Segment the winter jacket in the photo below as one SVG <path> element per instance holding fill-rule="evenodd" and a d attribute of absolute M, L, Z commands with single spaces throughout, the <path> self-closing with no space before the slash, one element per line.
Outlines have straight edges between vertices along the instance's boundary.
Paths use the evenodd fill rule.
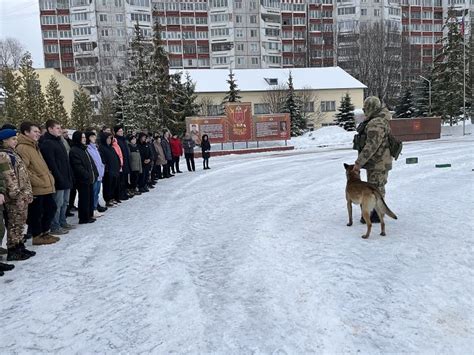
<path fill-rule="evenodd" d="M 157 153 L 155 163 L 159 165 L 165 165 L 167 164 L 167 160 L 164 152 L 161 143 L 156 140 L 153 143 L 154 146 Z"/>
<path fill-rule="evenodd" d="M 54 178 L 56 190 L 64 190 L 71 189 L 73 185 L 73 176 L 67 151 L 61 139 L 63 137 L 56 137 L 47 132 L 46 132 L 40 146 L 41 152 Z"/>
<path fill-rule="evenodd" d="M 130 152 L 128 144 L 126 138 L 122 136 L 116 136 L 117 142 L 121 150 L 123 158 L 122 172 L 125 174 L 129 174 L 130 172 Z"/>
<path fill-rule="evenodd" d="M 167 161 L 173 160 L 170 143 L 166 138 L 162 137 L 161 140 L 161 145 L 164 152 L 165 157 Z"/>
<path fill-rule="evenodd" d="M 190 154 L 194 153 L 194 149 L 196 145 L 195 141 L 191 138 L 187 139 L 183 139 L 183 145 L 184 151 L 186 154 Z"/>
<path fill-rule="evenodd" d="M 9 148 L 4 149 L 0 149 L 0 172 L 5 183 L 5 191 L 4 195 L 7 203 L 22 200 L 27 201 L 32 199 L 33 195 L 31 184 L 26 167 L 21 158 L 15 151 Z"/>
<path fill-rule="evenodd" d="M 208 158 L 210 157 L 210 153 L 211 147 L 209 140 L 204 140 L 204 138 L 201 142 L 202 157 L 204 158 Z"/>
<path fill-rule="evenodd" d="M 363 168 L 371 170 L 376 170 L 387 171 L 392 169 L 392 159 L 389 148 L 388 136 L 391 131 L 389 124 L 389 120 L 391 119 L 391 115 L 387 109 L 382 107 L 379 99 L 374 97 L 369 97 L 364 103 L 364 112 L 366 116 L 366 121 L 369 120 L 365 128 L 364 132 L 366 136 L 366 141 L 364 146 L 358 155 L 356 162 L 358 164 Z"/>
<path fill-rule="evenodd" d="M 170 140 L 170 144 L 173 158 L 174 157 L 179 157 L 183 155 L 183 149 L 181 141 L 179 138 L 173 138 L 173 136 Z"/>
<path fill-rule="evenodd" d="M 117 140 L 114 137 L 112 140 L 112 147 L 116 153 L 119 158 L 120 166 L 120 171 L 121 173 L 123 168 L 124 162 L 122 151 L 119 145 L 118 144 Z"/>
<path fill-rule="evenodd" d="M 133 145 L 132 143 L 128 143 L 128 145 L 130 153 L 129 158 L 130 156 L 130 167 L 132 172 L 137 172 L 142 173 L 142 163 L 140 153 L 137 144 Z"/>
<path fill-rule="evenodd" d="M 97 181 L 102 181 L 105 169 L 105 166 L 102 160 L 100 153 L 96 144 L 90 143 L 87 147 L 87 151 L 89 155 L 93 160 L 98 172 L 98 176 Z"/>
<path fill-rule="evenodd" d="M 70 162 L 74 175 L 76 184 L 93 184 L 97 180 L 98 176 L 98 171 L 95 165 L 94 161 L 90 156 L 87 150 L 87 146 L 81 143 L 81 132 L 76 131 L 73 135 L 73 141 L 71 149 L 69 154 Z"/>
<path fill-rule="evenodd" d="M 21 157 L 27 169 L 29 177 L 32 187 L 33 195 L 38 196 L 51 194 L 55 192 L 55 181 L 41 153 L 37 142 L 23 134 L 18 135 L 18 143 L 16 149 L 17 154 Z"/>
<path fill-rule="evenodd" d="M 120 170 L 120 161 L 118 156 L 115 151 L 111 146 L 106 144 L 107 137 L 112 134 L 104 134 L 100 135 L 100 139 L 101 139 L 99 147 L 99 151 L 102 158 L 103 164 L 104 162 L 105 168 L 104 172 L 114 177 L 119 176 Z"/>
<path fill-rule="evenodd" d="M 145 143 L 142 143 L 141 142 L 137 144 L 141 159 L 142 165 L 143 166 L 147 166 L 151 164 L 153 156 L 152 155 L 151 149 L 148 143 L 144 142 Z M 145 163 L 145 160 L 151 160 L 147 163 Z"/>

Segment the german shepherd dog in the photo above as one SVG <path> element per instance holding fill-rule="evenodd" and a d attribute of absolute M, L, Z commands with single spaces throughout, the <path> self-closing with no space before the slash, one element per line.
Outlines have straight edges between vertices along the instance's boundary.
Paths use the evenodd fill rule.
<path fill-rule="evenodd" d="M 381 236 L 385 236 L 385 230 L 384 215 L 386 214 L 392 218 L 397 220 L 397 216 L 389 209 L 377 187 L 366 182 L 361 181 L 359 174 L 353 171 L 354 165 L 343 164 L 346 171 L 347 183 L 345 192 L 346 192 L 347 207 L 349 218 L 349 222 L 346 226 L 352 226 L 353 222 L 352 213 L 352 203 L 356 204 L 361 206 L 362 216 L 366 223 L 367 227 L 366 234 L 361 237 L 365 239 L 369 237 L 372 225 L 370 218 L 370 213 L 374 208 L 378 215 L 381 223 Z"/>

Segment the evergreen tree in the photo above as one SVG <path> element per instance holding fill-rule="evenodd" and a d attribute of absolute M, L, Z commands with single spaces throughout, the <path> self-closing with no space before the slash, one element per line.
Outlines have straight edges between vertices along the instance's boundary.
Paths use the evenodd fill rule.
<path fill-rule="evenodd" d="M 115 114 L 115 108 L 112 95 L 108 94 L 104 91 L 102 91 L 99 98 L 99 109 L 97 117 L 96 115 L 97 122 L 108 127 L 112 127 L 116 125 Z"/>
<path fill-rule="evenodd" d="M 288 85 L 288 89 L 286 98 L 282 112 L 290 114 L 291 128 L 291 136 L 297 136 L 301 135 L 304 131 L 306 127 L 306 122 L 301 112 L 301 105 L 296 94 L 295 95 L 292 76 L 290 71 L 287 87 Z"/>
<path fill-rule="evenodd" d="M 47 100 L 46 110 L 48 119 L 53 119 L 59 121 L 62 125 L 66 126 L 68 123 L 68 116 L 66 111 L 64 107 L 64 99 L 62 95 L 60 89 L 59 84 L 55 78 L 52 75 L 46 88 L 46 102 Z"/>
<path fill-rule="evenodd" d="M 4 90 L 5 100 L 3 108 L 1 114 L 3 123 L 9 123 L 16 124 L 20 123 L 20 118 L 19 84 L 19 79 L 15 76 L 10 68 L 6 67 L 2 69 L 2 86 Z"/>
<path fill-rule="evenodd" d="M 428 117 L 430 114 L 429 87 L 429 83 L 425 80 L 420 79 L 416 83 L 414 94 L 414 106 L 415 110 L 414 117 Z M 429 81 L 432 79 L 428 77 Z"/>
<path fill-rule="evenodd" d="M 229 80 L 228 78 L 227 82 L 229 85 L 229 90 L 226 94 L 224 98 L 222 103 L 224 104 L 228 102 L 240 102 L 241 97 L 239 94 L 240 92 L 236 83 L 236 79 L 234 79 L 235 74 L 234 74 L 231 69 L 229 73 Z"/>
<path fill-rule="evenodd" d="M 96 126 L 97 125 L 93 118 L 93 108 L 89 93 L 82 89 L 80 90 L 74 90 L 74 98 L 72 106 L 71 115 L 71 128 L 78 130 L 83 130 L 87 128 Z"/>
<path fill-rule="evenodd" d="M 398 118 L 410 118 L 415 116 L 415 112 L 416 110 L 415 108 L 413 96 L 411 91 L 408 87 L 404 92 L 402 96 L 400 96 L 397 105 L 395 109 L 395 117 Z"/>
<path fill-rule="evenodd" d="M 125 95 L 124 91 L 125 89 L 122 82 L 121 76 L 117 74 L 116 78 L 116 82 L 113 99 L 114 123 L 115 124 L 124 126 L 125 132 L 131 127 L 127 127 L 127 123 L 124 118 L 125 102 Z"/>
<path fill-rule="evenodd" d="M 150 81 L 152 89 L 152 103 L 152 119 L 149 128 L 156 131 L 166 128 L 171 128 L 175 123 L 175 117 L 171 111 L 170 107 L 174 94 L 171 88 L 170 91 L 171 79 L 169 73 L 169 62 L 167 54 L 164 48 L 161 36 L 162 29 L 159 22 L 155 22 L 153 30 L 152 49 L 150 60 Z"/>
<path fill-rule="evenodd" d="M 131 76 L 124 90 L 124 101 L 126 104 L 123 108 L 123 113 L 122 118 L 124 125 L 127 129 L 139 129 L 150 128 L 150 122 L 153 118 L 153 106 L 157 104 L 153 100 L 153 89 L 150 77 L 149 61 L 150 53 L 149 45 L 145 43 L 141 29 L 137 23 L 135 27 L 133 40 L 130 45 L 129 58 L 129 63 L 131 70 Z"/>
<path fill-rule="evenodd" d="M 443 121 L 451 123 L 450 125 L 456 123 L 462 113 L 463 101 L 463 75 L 464 71 L 463 60 L 463 50 L 465 45 L 463 36 L 460 32 L 455 10 L 452 8 L 448 10 L 448 17 L 445 26 L 447 33 L 440 41 L 443 46 L 442 51 L 435 60 L 432 75 L 433 91 L 432 100 L 434 113 L 442 117 Z M 467 85 L 466 90 L 466 99 L 469 100 L 472 88 Z M 469 73 L 466 69 L 466 83 L 469 83 Z M 466 47 L 466 53 L 469 53 L 469 48 Z"/>
<path fill-rule="evenodd" d="M 179 72 L 171 76 L 171 91 L 173 94 L 173 98 L 171 104 L 171 111 L 174 116 L 174 120 L 173 124 L 170 128 L 172 132 L 181 135 L 186 132 L 185 121 L 186 117 L 195 116 L 199 114 L 199 106 L 196 102 L 197 96 L 195 93 L 195 84 L 187 72 L 186 77 L 186 81 L 182 84 L 182 74 Z"/>
<path fill-rule="evenodd" d="M 347 93 L 342 97 L 339 109 L 339 111 L 336 115 L 336 121 L 338 125 L 343 128 L 347 131 L 354 131 L 355 129 L 354 106 L 351 102 L 351 96 Z"/>
<path fill-rule="evenodd" d="M 27 51 L 22 58 L 20 64 L 19 88 L 18 92 L 19 102 L 20 102 L 19 109 L 18 123 L 25 121 L 32 121 L 43 122 L 47 119 L 45 100 L 42 92 L 38 74 L 34 70 L 32 64 L 31 54 Z"/>

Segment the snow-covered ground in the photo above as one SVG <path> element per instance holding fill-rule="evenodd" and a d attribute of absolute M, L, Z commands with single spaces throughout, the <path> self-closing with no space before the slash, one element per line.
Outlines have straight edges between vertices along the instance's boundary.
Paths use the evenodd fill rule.
<path fill-rule="evenodd" d="M 348 228 L 344 193 L 345 179 L 343 162 L 352 163 L 356 154 L 346 146 L 300 149 L 290 152 L 211 158 L 211 170 L 183 174 L 159 183 L 152 192 L 123 203 L 94 224 L 81 226 L 52 246 L 35 247 L 38 256 L 17 264 L 17 268 L 0 279 L 1 301 L 0 353 L 257 353 L 290 354 L 311 353 L 416 353 L 469 354 L 474 347 L 473 202 L 474 137 L 455 134 L 433 141 L 406 143 L 402 158 L 395 163 L 387 188 L 387 203 L 398 216 L 398 220 L 387 219 L 387 237 L 379 237 L 377 224 L 369 240 L 360 239 L 366 227 L 358 223 Z M 419 164 L 405 165 L 406 157 L 419 157 Z M 452 163 L 452 168 L 437 169 L 435 163 Z"/>

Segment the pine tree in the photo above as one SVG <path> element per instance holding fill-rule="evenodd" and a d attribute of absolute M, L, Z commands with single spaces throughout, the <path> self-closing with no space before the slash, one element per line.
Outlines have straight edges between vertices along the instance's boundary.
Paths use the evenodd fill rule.
<path fill-rule="evenodd" d="M 170 108 L 174 116 L 174 120 L 173 124 L 170 128 L 172 132 L 181 135 L 186 132 L 185 121 L 186 117 L 195 116 L 199 113 L 199 106 L 196 102 L 197 96 L 195 93 L 195 83 L 193 83 L 188 72 L 186 75 L 186 81 L 182 84 L 182 74 L 179 72 L 171 76 L 171 92 L 173 93 L 173 97 Z"/>
<path fill-rule="evenodd" d="M 3 123 L 10 123 L 15 124 L 19 123 L 20 110 L 19 91 L 19 79 L 15 76 L 10 68 L 6 67 L 2 69 L 2 84 L 4 91 L 5 98 L 5 102 L 1 114 Z"/>
<path fill-rule="evenodd" d="M 64 107 L 64 99 L 62 95 L 60 89 L 59 84 L 55 78 L 52 75 L 46 88 L 46 102 L 47 100 L 46 110 L 48 119 L 53 119 L 59 121 L 62 125 L 67 126 L 68 124 L 68 116 L 66 111 Z"/>
<path fill-rule="evenodd" d="M 339 111 L 336 115 L 336 121 L 338 125 L 343 128 L 347 131 L 354 131 L 355 129 L 354 106 L 351 102 L 351 98 L 348 92 L 341 99 L 340 108 L 339 106 Z"/>
<path fill-rule="evenodd" d="M 414 94 L 414 106 L 415 110 L 414 117 L 428 117 L 430 114 L 429 87 L 429 83 L 425 80 L 419 80 L 416 83 Z M 427 80 L 431 80 L 430 76 Z"/>
<path fill-rule="evenodd" d="M 124 118 L 125 102 L 125 95 L 124 91 L 125 89 L 123 85 L 121 76 L 117 74 L 116 79 L 116 83 L 114 93 L 113 101 L 114 121 L 114 125 L 122 125 L 126 131 L 131 127 L 127 127 L 127 123 Z"/>
<path fill-rule="evenodd" d="M 39 122 L 43 122 L 47 119 L 45 100 L 42 92 L 38 74 L 34 70 L 32 64 L 31 54 L 27 51 L 22 58 L 20 64 L 19 86 L 18 95 L 20 104 L 19 107 L 18 123 L 25 121 L 29 121 L 33 120 Z"/>
<path fill-rule="evenodd" d="M 97 122 L 108 127 L 112 127 L 116 125 L 115 116 L 115 108 L 112 95 L 104 92 L 106 91 L 102 91 L 99 98 L 99 109 L 97 117 L 96 115 Z"/>
<path fill-rule="evenodd" d="M 125 127 L 130 130 L 139 129 L 150 128 L 150 124 L 153 119 L 153 106 L 157 104 L 153 100 L 153 89 L 150 77 L 149 61 L 150 53 L 149 45 L 145 41 L 141 30 L 137 22 L 134 31 L 134 36 L 130 45 L 129 58 L 129 63 L 131 70 L 131 76 L 124 89 L 124 101 L 126 104 L 123 108 L 123 122 Z"/>
<path fill-rule="evenodd" d="M 229 80 L 228 78 L 227 82 L 229 85 L 229 90 L 224 98 L 222 103 L 224 104 L 228 102 L 240 102 L 241 97 L 239 94 L 240 92 L 236 83 L 236 79 L 234 79 L 235 74 L 234 74 L 231 69 L 229 73 Z"/>
<path fill-rule="evenodd" d="M 155 22 L 153 30 L 152 49 L 150 60 L 150 82 L 153 90 L 152 93 L 153 98 L 152 115 L 153 119 L 149 128 L 156 131 L 166 128 L 171 128 L 175 123 L 175 118 L 171 110 L 170 106 L 173 99 L 173 92 L 170 88 L 171 82 L 169 71 L 169 63 L 167 54 L 165 50 L 161 36 L 162 29 L 159 22 Z"/>
<path fill-rule="evenodd" d="M 294 91 L 293 81 L 292 76 L 290 71 L 288 82 L 288 89 L 286 98 L 282 112 L 290 114 L 291 128 L 291 136 L 297 136 L 301 135 L 304 131 L 306 127 L 306 122 L 301 112 L 301 104 L 298 100 L 298 98 Z"/>
<path fill-rule="evenodd" d="M 400 96 L 397 105 L 395 109 L 395 117 L 398 118 L 410 118 L 415 116 L 415 112 L 416 110 L 415 108 L 413 96 L 411 91 L 408 87 L 404 92 L 402 96 Z"/>
<path fill-rule="evenodd" d="M 466 52 L 469 53 L 469 49 L 465 43 L 463 36 L 459 30 L 459 25 L 456 19 L 456 11 L 452 8 L 448 10 L 448 17 L 445 26 L 447 33 L 440 42 L 443 46 L 442 51 L 439 56 L 435 59 L 434 66 L 432 73 L 433 91 L 433 109 L 434 113 L 442 117 L 443 121 L 448 122 L 452 125 L 456 123 L 462 113 L 463 101 L 463 74 L 464 70 L 463 63 L 463 46 L 466 45 Z M 471 88 L 467 85 L 466 92 L 466 97 L 468 101 L 471 96 Z M 466 83 L 469 83 L 469 72 L 466 70 Z"/>
<path fill-rule="evenodd" d="M 71 115 L 71 124 L 72 128 L 79 130 L 85 130 L 86 128 L 93 127 L 97 125 L 93 118 L 93 108 L 89 93 L 82 89 L 80 90 L 74 90 L 74 98 L 72 106 Z"/>

